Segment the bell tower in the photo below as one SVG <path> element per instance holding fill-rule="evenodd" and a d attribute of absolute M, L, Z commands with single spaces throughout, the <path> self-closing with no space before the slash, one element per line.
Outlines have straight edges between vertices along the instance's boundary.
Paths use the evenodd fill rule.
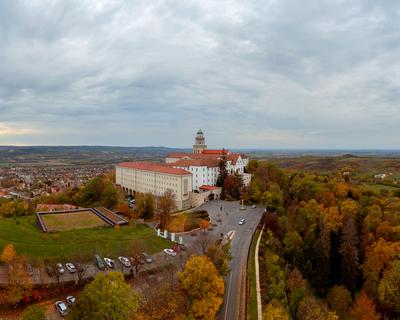
<path fill-rule="evenodd" d="M 193 153 L 201 153 L 205 150 L 207 149 L 207 145 L 205 143 L 205 138 L 203 133 L 201 129 L 200 128 L 197 132 L 195 140 L 195 144 L 193 146 Z"/>

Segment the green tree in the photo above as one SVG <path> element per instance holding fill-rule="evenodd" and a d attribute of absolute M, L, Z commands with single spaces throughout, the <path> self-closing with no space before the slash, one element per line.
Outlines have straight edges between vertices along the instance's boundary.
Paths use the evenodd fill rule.
<path fill-rule="evenodd" d="M 111 272 L 107 274 L 99 273 L 94 280 L 94 281 L 87 285 L 77 299 L 76 302 L 72 308 L 69 319 L 75 320 L 89 320 L 93 319 L 104 320 L 126 320 L 131 319 L 139 305 L 139 301 L 140 299 L 138 293 L 134 292 L 131 288 L 125 281 L 122 273 L 118 272 Z"/>
<path fill-rule="evenodd" d="M 218 275 L 218 271 L 207 256 L 191 256 L 185 266 L 183 271 L 178 274 L 184 291 L 188 298 L 188 307 L 190 315 L 195 319 L 199 319 L 210 320 L 215 319 L 216 314 L 222 304 L 224 292 L 224 282 L 222 277 Z"/>
<path fill-rule="evenodd" d="M 171 216 L 172 212 L 176 209 L 176 206 L 173 193 L 172 192 L 168 190 L 160 197 L 159 196 L 157 207 L 157 213 L 159 217 L 162 230 L 163 229 L 167 229 L 171 220 Z"/>
<path fill-rule="evenodd" d="M 289 315 L 286 309 L 285 308 L 279 301 L 273 300 L 266 307 L 263 313 L 263 320 L 289 320 Z"/>
<path fill-rule="evenodd" d="M 101 196 L 102 200 L 102 204 L 106 207 L 110 207 L 109 208 L 116 206 L 118 202 L 118 196 L 117 191 L 111 181 L 107 182 L 103 192 Z"/>
<path fill-rule="evenodd" d="M 400 315 L 400 260 L 395 260 L 390 267 L 385 270 L 384 275 L 379 284 L 378 291 L 378 295 L 380 303 L 383 307 L 392 311 L 396 312 L 399 317 Z"/>
<path fill-rule="evenodd" d="M 267 206 L 268 211 L 273 212 L 277 211 L 278 212 L 282 212 L 283 210 L 284 200 L 284 196 L 283 191 L 282 191 L 277 183 L 273 183 L 264 194 L 263 194 L 261 199 L 263 203 L 265 203 Z"/>
<path fill-rule="evenodd" d="M 22 320 L 46 320 L 45 311 L 44 309 L 36 305 L 31 305 L 33 306 L 29 306 L 22 314 Z"/>

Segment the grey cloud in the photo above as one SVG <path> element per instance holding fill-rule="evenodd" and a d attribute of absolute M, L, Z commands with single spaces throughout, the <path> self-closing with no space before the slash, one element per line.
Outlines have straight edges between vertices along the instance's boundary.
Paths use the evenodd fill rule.
<path fill-rule="evenodd" d="M 10 1 L 0 2 L 0 122 L 8 128 L 24 126 L 36 133 L 29 135 L 0 136 L 0 143 L 51 144 L 88 144 L 188 146 L 192 141 L 193 132 L 199 127 L 205 129 L 209 145 L 247 147 L 378 147 L 397 148 L 400 140 L 397 129 L 400 118 L 400 65 L 397 60 L 400 53 L 400 4 L 396 1 L 357 0 L 353 2 L 320 0 L 302 2 L 294 0 L 268 1 L 116 1 Z"/>

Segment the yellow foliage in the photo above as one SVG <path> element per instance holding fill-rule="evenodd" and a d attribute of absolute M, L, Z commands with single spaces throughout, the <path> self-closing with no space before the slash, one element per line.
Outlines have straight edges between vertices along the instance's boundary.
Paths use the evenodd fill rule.
<path fill-rule="evenodd" d="M 13 245 L 10 243 L 9 243 L 4 247 L 0 260 L 3 262 L 7 264 L 11 262 L 16 256 L 16 252 Z"/>
<path fill-rule="evenodd" d="M 205 256 L 191 256 L 187 262 L 183 271 L 178 274 L 184 290 L 189 298 L 190 303 L 189 308 L 190 314 L 196 319 L 215 319 L 215 316 L 221 305 L 223 300 L 224 290 L 224 283 L 223 278 L 219 275 L 217 270 L 209 258 Z"/>

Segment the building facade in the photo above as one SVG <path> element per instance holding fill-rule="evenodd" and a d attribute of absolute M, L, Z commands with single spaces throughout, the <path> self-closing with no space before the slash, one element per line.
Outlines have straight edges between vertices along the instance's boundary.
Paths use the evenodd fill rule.
<path fill-rule="evenodd" d="M 203 151 L 207 149 L 207 145 L 205 143 L 205 138 L 203 133 L 201 129 L 199 129 L 196 135 L 195 139 L 195 143 L 193 146 L 193 153 L 199 154 L 203 152 Z"/>
<path fill-rule="evenodd" d="M 147 193 L 151 193 L 156 196 L 161 196 L 167 191 L 171 191 L 175 199 L 177 210 L 183 210 L 191 207 L 189 194 L 192 190 L 192 173 L 179 168 L 174 168 L 166 165 L 147 162 L 124 162 L 116 165 L 116 183 L 120 186 L 129 194 L 133 194 L 136 192 Z"/>

